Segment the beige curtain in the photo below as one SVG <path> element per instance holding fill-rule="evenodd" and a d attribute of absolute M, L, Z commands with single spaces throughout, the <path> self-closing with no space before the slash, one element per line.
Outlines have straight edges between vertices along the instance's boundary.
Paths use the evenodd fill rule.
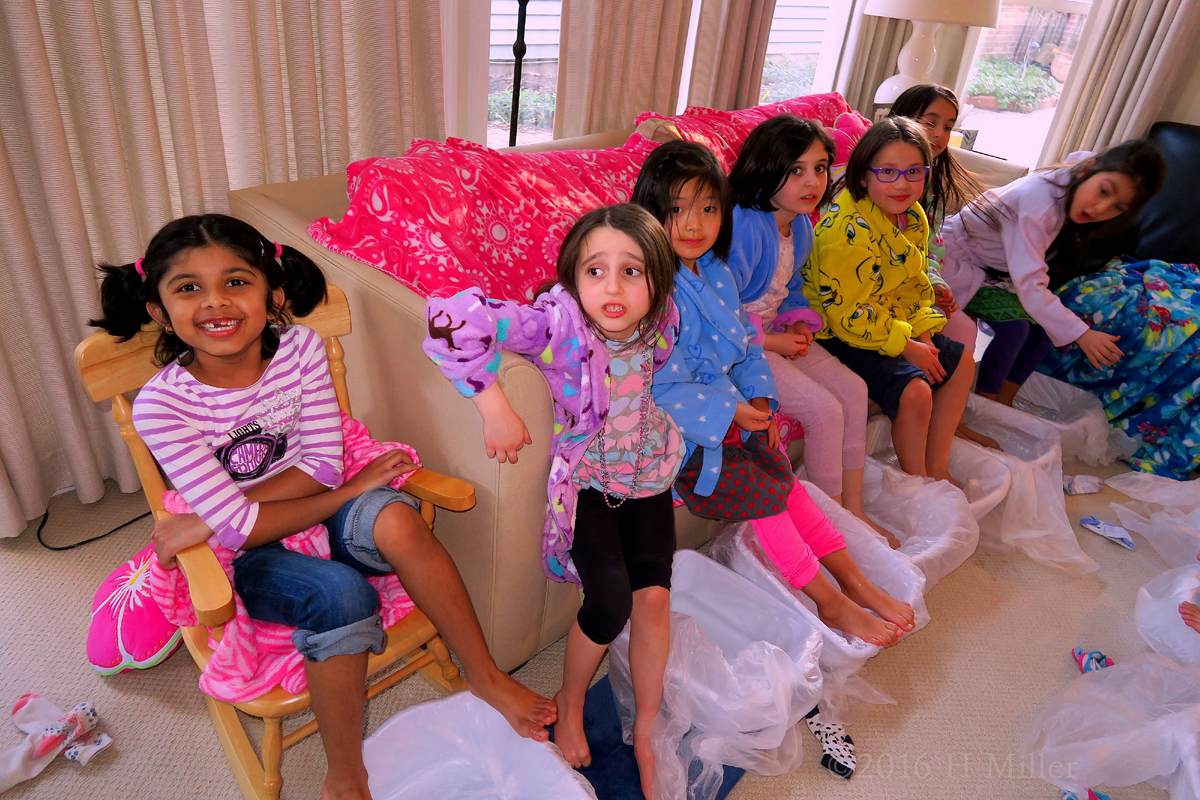
<path fill-rule="evenodd" d="M 562 138 L 631 127 L 637 114 L 648 110 L 673 115 L 678 96 L 692 0 L 563 0 L 554 137 Z"/>
<path fill-rule="evenodd" d="M 442 136 L 438 3 L 417 0 L 186 0 L 5 0 L 0 9 L 0 316 L 0 536 L 14 536 L 43 511 L 51 492 L 73 486 L 84 503 L 101 497 L 104 477 L 115 478 L 124 492 L 139 485 L 107 410 L 89 402 L 78 383 L 71 358 L 75 344 L 92 331 L 85 322 L 98 313 L 95 263 L 133 261 L 160 225 L 181 214 L 226 210 L 228 189 L 332 172 L 361 156 L 399 154 L 413 136 Z"/>
<path fill-rule="evenodd" d="M 842 51 L 834 77 L 834 89 L 843 95 L 851 107 L 868 118 L 873 118 L 875 92 L 884 80 L 898 72 L 898 57 L 912 31 L 912 25 L 909 21 L 864 15 L 866 0 L 853 0 Z M 931 81 L 953 88 L 964 57 L 968 28 L 960 25 L 943 25 L 936 37 L 937 54 Z"/>
<path fill-rule="evenodd" d="M 688 95 L 688 104 L 726 110 L 746 108 L 758 104 L 763 68 L 775 7 L 775 0 L 704 0 L 701 8 Z"/>
<path fill-rule="evenodd" d="M 1152 123 L 1158 120 L 1180 69 L 1198 69 L 1196 39 L 1200 31 L 1200 0 L 1113 0 L 1092 6 L 1097 17 L 1089 21 L 1088 41 L 1074 59 L 1074 67 L 1063 90 L 1055 120 L 1042 153 L 1041 164 L 1053 163 L 1076 150 L 1095 150 L 1146 134 Z"/>

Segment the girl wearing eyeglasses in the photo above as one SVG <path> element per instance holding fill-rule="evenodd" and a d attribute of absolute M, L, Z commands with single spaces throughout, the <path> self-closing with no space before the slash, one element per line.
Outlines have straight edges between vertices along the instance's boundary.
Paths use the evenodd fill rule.
<path fill-rule="evenodd" d="M 931 155 L 929 141 L 918 123 L 908 118 L 888 118 L 872 126 L 854 148 L 841 183 L 841 191 L 817 227 L 814 251 L 804 269 L 804 292 L 813 307 L 822 312 L 826 325 L 816 334 L 823 346 L 866 382 L 869 397 L 879 403 L 892 422 L 892 439 L 901 468 L 911 474 L 953 482 L 948 471 L 949 448 L 963 413 L 974 374 L 974 359 L 963 357 L 963 345 L 940 334 L 948 319 L 938 305 L 927 272 L 929 225 L 921 203 L 930 171 Z"/>

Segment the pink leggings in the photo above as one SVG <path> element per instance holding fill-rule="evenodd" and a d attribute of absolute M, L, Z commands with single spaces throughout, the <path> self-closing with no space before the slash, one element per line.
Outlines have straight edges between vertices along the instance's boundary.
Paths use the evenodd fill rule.
<path fill-rule="evenodd" d="M 820 510 L 803 487 L 797 482 L 788 498 L 786 513 L 751 521 L 760 545 L 767 556 L 793 587 L 800 588 L 812 581 L 818 573 L 820 558 L 845 547 L 844 539 L 831 522 Z"/>

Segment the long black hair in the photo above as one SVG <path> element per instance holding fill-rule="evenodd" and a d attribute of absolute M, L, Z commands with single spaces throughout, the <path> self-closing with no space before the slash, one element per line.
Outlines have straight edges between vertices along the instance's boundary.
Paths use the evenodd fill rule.
<path fill-rule="evenodd" d="M 151 318 L 145 305 L 152 304 L 165 312 L 159 291 L 160 284 L 176 261 L 190 249 L 218 246 L 227 250 L 261 273 L 267 281 L 267 325 L 262 334 L 262 358 L 271 358 L 278 348 L 279 337 L 270 325 L 291 325 L 293 315 L 306 316 L 326 297 L 326 281 L 319 267 L 309 258 L 294 248 L 283 246 L 281 256 L 276 259 L 276 245 L 244 221 L 222 214 L 185 216 L 167 223 L 151 240 L 140 265 L 144 276 L 137 271 L 137 262 L 123 265 L 99 264 L 102 317 L 88 322 L 125 341 L 133 337 Z M 155 347 L 155 362 L 161 366 L 180 356 L 189 359 L 190 349 L 179 337 L 163 328 Z M 282 289 L 286 300 L 278 305 L 274 298 L 276 289 Z"/>
<path fill-rule="evenodd" d="M 984 188 L 972 174 L 958 163 L 947 147 L 942 153 L 934 158 L 929 180 L 929 200 L 921 202 L 931 223 L 937 215 L 948 216 L 954 214 L 984 192 Z M 952 105 L 957 116 L 960 111 L 960 105 L 953 91 L 948 88 L 934 84 L 921 84 L 905 90 L 894 102 L 889 112 L 889 117 L 905 117 L 913 119 L 923 126 L 922 119 L 932 103 L 941 98 Z"/>
<path fill-rule="evenodd" d="M 744 142 L 729 177 L 733 202 L 742 207 L 765 211 L 776 210 L 770 199 L 783 187 L 795 162 L 816 142 L 823 146 L 828 155 L 827 169 L 834 161 L 836 150 L 835 142 L 827 130 L 819 123 L 787 114 L 782 114 L 766 120 L 753 129 Z M 833 182 L 827 180 L 825 193 L 817 204 L 819 209 L 829 201 Z"/>
<path fill-rule="evenodd" d="M 643 207 L 668 231 L 673 223 L 671 211 L 674 204 L 672 199 L 690 180 L 699 180 L 701 188 L 711 190 L 721 207 L 721 227 L 712 249 L 717 258 L 727 259 L 732 237 L 732 201 L 729 180 L 715 155 L 703 145 L 689 141 L 675 140 L 658 146 L 647 158 L 639 174 L 630 202 Z"/>
<path fill-rule="evenodd" d="M 1083 259 L 1084 254 L 1097 242 L 1117 238 L 1132 226 L 1142 208 L 1161 188 L 1165 175 L 1165 162 L 1155 143 L 1143 139 L 1134 139 L 1123 142 L 1082 161 L 1070 165 L 1060 164 L 1047 167 L 1038 172 L 1067 169 L 1066 182 L 1056 184 L 1061 190 L 1060 198 L 1064 221 L 1063 227 L 1047 251 L 1046 258 L 1049 269 L 1049 289 L 1056 290 L 1074 278 L 1092 272 L 1095 259 Z M 1104 172 L 1122 173 L 1133 181 L 1136 191 L 1134 201 L 1126 211 L 1112 219 L 1100 222 L 1077 224 L 1070 220 L 1069 211 L 1078 187 L 1094 175 Z M 990 230 L 999 231 L 1005 219 L 1013 221 L 1015 212 L 993 193 L 989 192 L 972 202 L 972 207 Z M 1053 182 L 1057 179 L 1044 174 L 1037 177 Z M 964 217 L 964 231 L 970 236 L 971 230 Z"/>

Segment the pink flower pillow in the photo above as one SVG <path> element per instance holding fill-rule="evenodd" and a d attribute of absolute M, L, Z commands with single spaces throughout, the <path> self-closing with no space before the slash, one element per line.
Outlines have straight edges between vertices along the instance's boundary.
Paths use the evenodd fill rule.
<path fill-rule="evenodd" d="M 150 595 L 150 561 L 156 557 L 151 544 L 122 564 L 101 584 L 94 597 L 92 619 L 87 642 L 87 660 L 102 675 L 107 676 L 135 669 L 144 669 L 156 666 L 172 654 L 181 644 L 181 630 L 168 621 Z"/>

